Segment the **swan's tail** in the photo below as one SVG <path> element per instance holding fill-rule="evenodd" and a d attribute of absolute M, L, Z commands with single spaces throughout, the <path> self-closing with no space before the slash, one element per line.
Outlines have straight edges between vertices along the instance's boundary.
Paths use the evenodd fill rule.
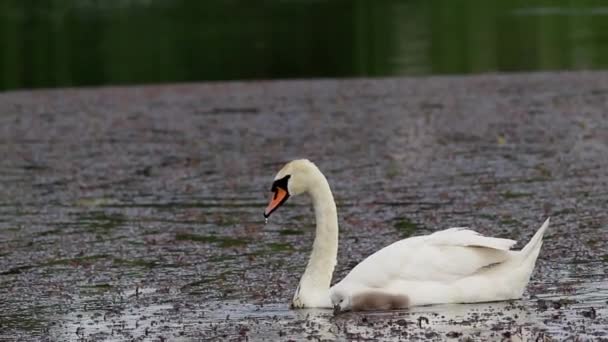
<path fill-rule="evenodd" d="M 540 251 L 542 244 L 542 239 L 545 232 L 548 227 L 550 222 L 550 218 L 547 218 L 540 228 L 522 250 L 518 254 L 518 256 L 523 263 L 531 262 L 533 266 Z"/>
<path fill-rule="evenodd" d="M 521 251 L 514 252 L 514 256 L 508 264 L 510 266 L 507 266 L 510 271 L 510 283 L 513 284 L 512 289 L 515 292 L 509 297 L 514 298 L 520 298 L 523 294 L 526 287 L 529 281 L 535 266 L 536 261 L 541 249 L 543 236 L 549 224 L 550 220 L 549 217 Z"/>

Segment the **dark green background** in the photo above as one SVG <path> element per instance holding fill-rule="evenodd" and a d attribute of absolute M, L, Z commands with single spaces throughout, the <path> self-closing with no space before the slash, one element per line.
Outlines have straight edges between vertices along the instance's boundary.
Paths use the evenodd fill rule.
<path fill-rule="evenodd" d="M 280 0 L 267 1 L 151 0 L 0 0 L 0 89 L 111 84 L 122 84 L 245 79 L 340 77 L 440 74 L 459 74 L 501 71 L 599 69 L 608 66 L 608 1 L 561 1 L 417 0 L 413 1 L 365 0 L 346 1 Z"/>

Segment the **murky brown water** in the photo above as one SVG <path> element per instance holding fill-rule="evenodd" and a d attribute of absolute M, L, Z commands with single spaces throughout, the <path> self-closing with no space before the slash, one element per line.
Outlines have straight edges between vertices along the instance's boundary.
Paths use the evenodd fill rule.
<path fill-rule="evenodd" d="M 608 73 L 580 73 L 381 80 L 266 82 L 4 93 L 0 100 L 0 339 L 39 340 L 185 339 L 330 339 L 467 338 L 479 339 L 556 337 L 608 338 L 608 186 Z M 395 312 L 353 313 L 333 317 L 330 310 L 289 310 L 288 304 L 304 268 L 313 236 L 313 215 L 308 200 L 295 197 L 264 226 L 262 214 L 271 180 L 283 161 L 306 156 L 317 163 L 330 180 L 338 203 L 341 233 L 337 279 L 372 252 L 403 236 L 428 233 L 452 226 L 469 226 L 483 233 L 526 242 L 549 214 L 553 220 L 532 280 L 523 300 L 504 303 L 434 306 Z"/>

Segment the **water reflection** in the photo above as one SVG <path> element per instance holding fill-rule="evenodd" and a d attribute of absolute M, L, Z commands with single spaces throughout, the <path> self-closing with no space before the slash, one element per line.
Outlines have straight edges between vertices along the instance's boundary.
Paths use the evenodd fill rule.
<path fill-rule="evenodd" d="M 590 2 L 557 1 L 547 8 L 541 0 L 491 2 L 480 0 L 454 2 L 449 0 L 415 1 L 382 0 L 378 1 L 267 1 L 255 6 L 243 1 L 201 1 L 187 0 L 172 2 L 160 0 L 96 2 L 98 1 L 52 1 L 34 5 L 30 2 L 0 2 L 0 37 L 3 48 L 0 54 L 0 89 L 57 86 L 270 78 L 373 76 L 540 70 L 605 68 L 608 64 L 608 33 L 607 9 Z"/>

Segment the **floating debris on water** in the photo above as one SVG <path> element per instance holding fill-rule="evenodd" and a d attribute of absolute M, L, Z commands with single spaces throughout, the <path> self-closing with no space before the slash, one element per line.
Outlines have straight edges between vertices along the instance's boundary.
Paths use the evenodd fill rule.
<path fill-rule="evenodd" d="M 605 237 L 607 192 L 596 189 L 608 179 L 605 138 L 608 72 L 585 72 L 373 80 L 245 82 L 0 93 L 0 114 L 3 133 L 0 143 L 0 290 L 2 301 L 0 340 L 278 340 L 425 340 L 430 339 L 497 340 L 507 337 L 533 341 L 542 336 L 556 340 L 591 340 L 605 338 L 608 321 L 608 241 Z M 278 160 L 291 160 L 296 155 L 308 157 L 327 170 L 339 206 L 340 244 L 334 279 L 342 279 L 358 261 L 400 238 L 426 234 L 453 226 L 467 226 L 487 235 L 529 240 L 540 216 L 551 216 L 553 220 L 530 283 L 521 301 L 420 307 L 405 310 L 353 312 L 333 316 L 330 309 L 289 310 L 289 305 L 310 252 L 312 215 L 297 200 L 275 215 L 276 225 L 258 225 L 269 180 Z M 256 114 L 199 115 L 200 108 L 226 108 L 227 103 L 239 108 L 261 108 Z M 420 106 L 431 98 L 436 105 L 421 113 Z M 505 144 L 494 143 L 497 135 L 509 137 Z M 23 163 L 45 165 L 41 168 L 22 168 Z M 331 113 L 332 121 L 320 121 L 325 113 Z M 151 168 L 143 177 L 135 171 Z M 167 120 L 169 111 L 180 120 Z"/>

